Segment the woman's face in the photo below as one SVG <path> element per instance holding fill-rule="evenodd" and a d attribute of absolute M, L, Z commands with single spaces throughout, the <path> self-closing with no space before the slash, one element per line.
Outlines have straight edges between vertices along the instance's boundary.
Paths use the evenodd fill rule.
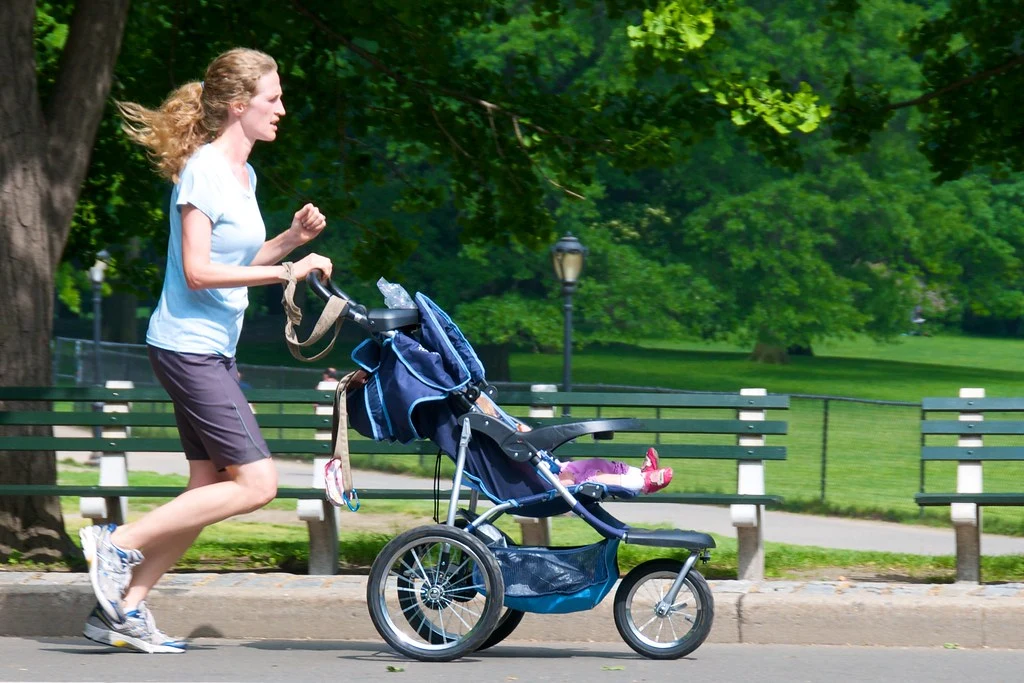
<path fill-rule="evenodd" d="M 283 104 L 281 87 L 279 75 L 275 70 L 262 76 L 257 83 L 256 92 L 242 111 L 239 117 L 240 122 L 247 137 L 254 140 L 272 141 L 276 138 L 278 121 L 286 112 Z"/>

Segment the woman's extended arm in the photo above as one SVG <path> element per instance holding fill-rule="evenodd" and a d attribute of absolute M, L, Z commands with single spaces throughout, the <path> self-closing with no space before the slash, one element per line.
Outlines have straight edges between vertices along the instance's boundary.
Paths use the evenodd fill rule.
<path fill-rule="evenodd" d="M 263 285 L 282 282 L 285 278 L 285 268 L 279 265 L 257 265 L 255 259 L 253 265 L 243 266 L 215 263 L 211 261 L 211 246 L 212 224 L 207 216 L 191 205 L 182 206 L 182 259 L 185 281 L 191 290 Z M 298 279 L 303 279 L 313 269 L 322 270 L 328 278 L 333 268 L 329 258 L 315 254 L 310 254 L 294 264 L 293 275 Z"/>
<path fill-rule="evenodd" d="M 316 206 L 312 204 L 307 204 L 294 214 L 293 220 L 289 228 L 275 237 L 265 242 L 250 264 L 254 266 L 270 265 L 278 263 L 296 248 L 305 244 L 320 234 L 326 226 L 326 219 Z"/>

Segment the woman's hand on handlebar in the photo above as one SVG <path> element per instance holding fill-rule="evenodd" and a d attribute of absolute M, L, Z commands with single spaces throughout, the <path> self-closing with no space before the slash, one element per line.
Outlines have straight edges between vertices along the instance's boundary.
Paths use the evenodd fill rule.
<path fill-rule="evenodd" d="M 322 281 L 326 281 L 330 278 L 332 271 L 332 263 L 330 259 L 315 253 L 311 253 L 301 259 L 293 264 L 293 274 L 296 280 L 303 281 L 312 270 L 319 270 L 322 274 Z"/>

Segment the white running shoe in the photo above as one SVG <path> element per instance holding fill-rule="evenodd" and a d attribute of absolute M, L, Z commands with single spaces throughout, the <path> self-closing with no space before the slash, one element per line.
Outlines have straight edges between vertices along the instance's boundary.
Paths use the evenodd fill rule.
<path fill-rule="evenodd" d="M 124 550 L 112 544 L 110 537 L 116 524 L 87 526 L 79 531 L 83 552 L 88 565 L 90 581 L 100 606 L 112 622 L 124 622 L 125 614 L 121 604 L 121 600 L 131 580 L 132 568 L 142 562 L 144 558 L 139 550 Z"/>
<path fill-rule="evenodd" d="M 145 653 L 185 653 L 187 646 L 186 642 L 166 635 L 157 628 L 152 614 L 143 601 L 135 610 L 128 611 L 124 622 L 120 623 L 112 622 L 99 603 L 92 611 L 86 621 L 83 631 L 85 637 L 95 642 Z"/>

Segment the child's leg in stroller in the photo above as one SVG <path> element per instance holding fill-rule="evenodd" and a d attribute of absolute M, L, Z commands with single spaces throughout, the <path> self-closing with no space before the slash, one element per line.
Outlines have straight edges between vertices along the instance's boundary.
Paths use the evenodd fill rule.
<path fill-rule="evenodd" d="M 559 477 L 562 483 L 568 485 L 583 483 L 589 481 L 626 488 L 639 493 L 649 493 L 662 489 L 670 483 L 673 475 L 671 468 L 647 469 L 642 470 L 622 462 L 594 458 L 563 463 Z"/>
<path fill-rule="evenodd" d="M 575 460 L 562 464 L 560 479 L 564 482 L 570 479 L 570 483 L 577 484 L 587 481 L 597 481 L 597 477 L 604 475 L 620 476 L 626 474 L 630 468 L 625 463 L 598 458 L 591 458 L 582 460 Z M 600 483 L 614 483 L 611 481 L 604 481 Z"/>

